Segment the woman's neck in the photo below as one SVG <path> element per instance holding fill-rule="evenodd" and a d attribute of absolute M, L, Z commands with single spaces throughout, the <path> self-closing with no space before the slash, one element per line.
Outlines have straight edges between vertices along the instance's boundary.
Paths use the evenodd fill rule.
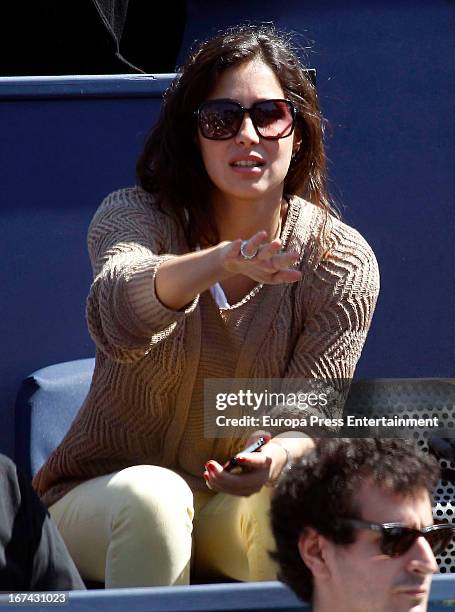
<path fill-rule="evenodd" d="M 214 198 L 213 202 L 220 241 L 229 240 L 234 240 L 239 238 L 248 239 L 261 230 L 267 231 L 270 240 L 276 238 L 280 232 L 282 218 L 286 210 L 286 203 L 281 193 L 273 196 L 252 200 L 228 199 L 223 196 Z"/>

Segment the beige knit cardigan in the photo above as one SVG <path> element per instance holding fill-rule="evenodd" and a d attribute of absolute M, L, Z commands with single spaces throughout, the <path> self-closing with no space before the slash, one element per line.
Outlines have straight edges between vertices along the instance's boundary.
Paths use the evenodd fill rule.
<path fill-rule="evenodd" d="M 49 506 L 80 482 L 136 464 L 152 464 L 173 468 L 179 466 L 179 451 L 184 436 L 193 435 L 190 446 L 196 454 L 204 447 L 202 437 L 186 431 L 189 411 L 199 409 L 190 404 L 199 367 L 210 371 L 210 363 L 200 364 L 202 341 L 205 355 L 226 349 L 217 336 L 201 328 L 201 307 L 198 296 L 185 310 L 177 312 L 167 308 L 156 298 L 154 278 L 160 262 L 188 251 L 182 230 L 175 221 L 157 208 L 150 195 L 137 186 L 115 192 L 106 198 L 97 211 L 89 227 L 88 244 L 94 277 L 87 303 L 87 316 L 89 331 L 96 345 L 96 365 L 89 393 L 69 431 L 34 479 L 34 486 Z M 288 249 L 300 252 L 299 265 L 304 275 L 299 283 L 257 286 L 235 308 L 254 309 L 234 370 L 220 373 L 228 378 L 316 378 L 351 379 L 360 355 L 371 320 L 379 289 L 378 265 L 371 248 L 356 230 L 331 217 L 327 226 L 331 243 L 330 251 L 322 259 L 319 238 L 326 217 L 321 209 L 295 196 L 290 201 L 282 238 Z M 238 440 L 225 439 L 217 443 L 215 458 L 223 462 L 237 448 Z M 203 317 L 206 322 L 217 316 L 215 308 Z M 328 408 L 327 415 L 333 417 L 333 409 Z"/>

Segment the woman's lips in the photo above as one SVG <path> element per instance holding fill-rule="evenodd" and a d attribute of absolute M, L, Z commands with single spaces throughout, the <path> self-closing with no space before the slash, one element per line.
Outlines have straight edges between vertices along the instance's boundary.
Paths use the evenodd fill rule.
<path fill-rule="evenodd" d="M 247 167 L 237 166 L 231 166 L 231 169 L 236 173 L 241 174 L 258 175 L 262 173 L 263 171 L 263 166 L 258 167 L 258 166 Z"/>
<path fill-rule="evenodd" d="M 250 157 L 246 158 L 239 158 L 232 160 L 229 164 L 230 166 L 235 172 L 243 174 L 260 174 L 265 164 L 264 160 L 260 158 L 256 157 Z"/>

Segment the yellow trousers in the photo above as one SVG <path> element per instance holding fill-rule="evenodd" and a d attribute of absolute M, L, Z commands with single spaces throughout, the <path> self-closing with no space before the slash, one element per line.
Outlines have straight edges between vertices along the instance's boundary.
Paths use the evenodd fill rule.
<path fill-rule="evenodd" d="M 276 580 L 276 567 L 267 553 L 274 548 L 269 522 L 270 489 L 263 487 L 260 492 L 249 497 L 241 497 L 207 491 L 192 491 L 184 480 L 173 471 L 157 466 L 139 465 L 84 482 L 72 490 L 49 509 L 81 574 L 85 579 L 104 581 L 106 588 L 189 584 L 190 570 L 194 578 L 227 577 L 243 581 Z"/>

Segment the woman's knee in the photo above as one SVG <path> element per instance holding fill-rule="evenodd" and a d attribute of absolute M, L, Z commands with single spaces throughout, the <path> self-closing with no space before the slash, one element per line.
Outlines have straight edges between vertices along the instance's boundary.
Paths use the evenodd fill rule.
<path fill-rule="evenodd" d="M 186 482 L 177 474 L 171 470 L 157 466 L 147 465 L 137 465 L 125 469 L 115 475 L 110 481 L 108 487 L 115 500 L 111 509 L 117 516 L 121 515 L 124 519 L 141 524 L 147 524 L 156 528 L 160 526 L 166 527 L 170 524 L 190 531 L 194 512 L 193 507 L 193 494 Z"/>
<path fill-rule="evenodd" d="M 110 540 L 107 557 L 106 569 L 107 583 L 117 585 L 153 585 L 188 584 L 192 541 L 193 497 L 191 490 L 182 478 L 170 470 L 154 466 L 133 466 L 115 475 L 109 484 L 110 492 L 114 494 L 115 504 L 111 511 Z"/>

